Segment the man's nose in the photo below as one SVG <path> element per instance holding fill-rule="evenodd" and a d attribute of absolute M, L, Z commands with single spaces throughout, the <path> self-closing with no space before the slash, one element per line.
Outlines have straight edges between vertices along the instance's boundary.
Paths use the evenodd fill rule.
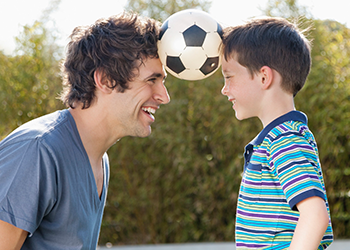
<path fill-rule="evenodd" d="M 162 104 L 166 104 L 170 102 L 170 97 L 167 90 L 166 86 L 163 84 L 156 88 L 158 89 L 155 92 L 154 97 L 156 100 Z"/>

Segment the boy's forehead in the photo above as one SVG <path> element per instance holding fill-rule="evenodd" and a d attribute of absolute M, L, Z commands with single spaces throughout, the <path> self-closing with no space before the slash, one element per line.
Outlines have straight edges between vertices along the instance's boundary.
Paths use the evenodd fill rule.
<path fill-rule="evenodd" d="M 224 72 L 229 70 L 230 69 L 230 65 L 231 66 L 234 64 L 239 64 L 238 61 L 235 56 L 231 56 L 233 57 L 224 58 L 223 56 L 222 61 L 222 69 Z"/>

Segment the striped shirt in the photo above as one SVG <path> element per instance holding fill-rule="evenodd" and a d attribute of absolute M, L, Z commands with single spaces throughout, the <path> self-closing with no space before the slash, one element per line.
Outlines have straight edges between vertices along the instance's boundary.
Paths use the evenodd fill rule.
<path fill-rule="evenodd" d="M 258 136 L 246 146 L 244 155 L 245 159 L 244 171 L 239 194 L 236 219 L 236 249 L 272 249 L 277 250 L 289 248 L 299 216 L 296 206 L 299 202 L 309 197 L 318 196 L 325 200 L 328 212 L 330 214 L 322 172 L 318 156 L 318 151 L 314 137 L 307 125 L 307 116 L 297 111 L 291 111 L 275 120 L 262 130 Z M 329 224 L 318 249 L 326 249 L 334 239 L 330 219 Z"/>

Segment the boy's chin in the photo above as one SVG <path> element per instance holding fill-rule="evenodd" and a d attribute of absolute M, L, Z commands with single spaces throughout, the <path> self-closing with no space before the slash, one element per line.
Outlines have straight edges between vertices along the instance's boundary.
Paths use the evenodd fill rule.
<path fill-rule="evenodd" d="M 240 121 L 245 120 L 243 119 L 247 119 L 247 118 L 236 112 L 235 115 L 236 119 Z"/>
<path fill-rule="evenodd" d="M 235 115 L 236 119 L 240 121 L 248 119 L 253 117 L 254 116 L 249 116 L 240 114 L 236 112 Z"/>

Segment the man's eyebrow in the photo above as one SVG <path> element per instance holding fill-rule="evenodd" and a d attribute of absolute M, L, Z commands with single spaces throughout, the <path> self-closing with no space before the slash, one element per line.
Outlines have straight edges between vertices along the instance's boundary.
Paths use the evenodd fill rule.
<path fill-rule="evenodd" d="M 155 72 L 153 73 L 144 79 L 155 78 L 160 78 L 165 79 L 166 77 L 166 75 L 159 73 Z"/>

